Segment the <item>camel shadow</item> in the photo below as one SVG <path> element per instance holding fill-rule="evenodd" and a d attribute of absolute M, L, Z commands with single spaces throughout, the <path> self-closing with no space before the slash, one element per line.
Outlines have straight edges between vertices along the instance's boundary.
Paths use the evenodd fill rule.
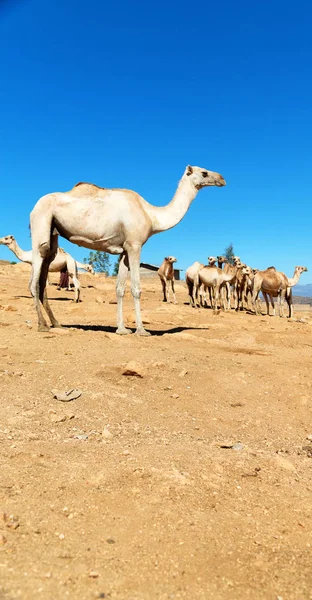
<path fill-rule="evenodd" d="M 116 333 L 116 327 L 107 326 L 103 325 L 91 325 L 71 324 L 66 325 L 62 325 L 62 327 L 70 329 L 79 329 L 85 331 L 98 331 L 108 333 Z M 190 327 L 173 327 L 175 328 L 164 330 L 146 330 L 153 336 L 162 336 L 166 334 L 172 334 L 179 333 L 185 331 L 189 331 L 193 330 L 198 331 L 202 331 L 209 330 L 209 327 L 202 328 Z M 132 329 L 133 334 L 136 330 Z"/>
<path fill-rule="evenodd" d="M 73 299 L 71 298 L 62 297 L 58 298 L 49 298 L 49 302 L 58 301 L 64 301 L 73 302 Z M 34 299 L 30 296 L 22 295 L 18 295 L 20 296 L 14 296 L 14 298 L 19 299 L 25 299 L 32 300 Z"/>

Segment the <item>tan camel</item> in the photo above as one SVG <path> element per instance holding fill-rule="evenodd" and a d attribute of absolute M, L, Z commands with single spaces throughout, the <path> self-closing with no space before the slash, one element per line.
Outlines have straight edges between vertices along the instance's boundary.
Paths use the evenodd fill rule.
<path fill-rule="evenodd" d="M 275 308 L 273 298 L 278 297 L 279 312 L 279 316 L 283 318 L 283 303 L 285 298 L 289 308 L 289 317 L 292 317 L 293 313 L 292 296 L 292 289 L 298 282 L 302 273 L 309 270 L 303 266 L 296 266 L 295 268 L 293 277 L 289 278 L 282 272 L 277 271 L 273 266 L 263 271 L 259 271 L 255 274 L 253 284 L 253 303 L 256 315 L 260 314 L 256 303 L 260 290 L 263 294 L 266 303 L 267 311 L 267 315 L 270 315 L 269 304 L 267 296 L 269 296 L 273 310 L 273 316 L 275 316 Z"/>
<path fill-rule="evenodd" d="M 80 283 L 78 279 L 77 268 L 77 264 L 73 257 L 61 248 L 57 248 L 56 254 L 53 260 L 49 265 L 49 272 L 59 272 L 67 267 L 69 277 L 70 277 L 74 285 L 75 293 L 75 301 L 79 303 L 80 297 Z M 17 243 L 13 235 L 8 235 L 0 239 L 0 244 L 7 246 L 21 261 L 32 265 L 32 250 L 26 251 L 22 250 Z"/>
<path fill-rule="evenodd" d="M 174 304 L 177 304 L 174 287 L 174 272 L 173 263 L 177 262 L 177 258 L 170 256 L 165 258 L 163 262 L 157 272 L 160 278 L 162 285 L 164 298 L 162 302 L 166 302 L 170 303 L 170 287 L 169 282 L 171 282 L 172 291 L 173 299 Z"/>
<path fill-rule="evenodd" d="M 219 256 L 217 256 L 218 268 L 222 269 L 224 264 L 228 264 L 228 260 L 225 256 L 221 255 Z"/>
<path fill-rule="evenodd" d="M 252 277 L 253 273 L 252 268 L 246 265 L 240 267 L 236 267 L 237 269 L 235 284 L 235 304 L 236 302 L 235 309 L 238 310 L 244 310 L 244 303 L 247 310 L 249 309 L 248 296 L 248 281 L 250 277 Z"/>
<path fill-rule="evenodd" d="M 35 301 L 38 318 L 38 331 L 48 331 L 48 326 L 43 316 L 40 303 L 44 306 L 53 327 L 60 327 L 52 312 L 46 296 L 46 279 L 49 266 L 56 254 L 59 234 L 72 242 L 84 247 L 121 255 L 119 266 L 117 285 L 117 333 L 122 334 L 132 333 L 124 325 L 122 305 L 128 271 L 130 268 L 131 282 L 131 290 L 134 300 L 136 323 L 136 333 L 140 335 L 148 335 L 143 326 L 140 308 L 140 260 L 141 248 L 152 235 L 170 229 L 180 222 L 200 189 L 210 186 L 222 187 L 226 184 L 222 175 L 199 167 L 187 166 L 172 201 L 165 207 L 152 206 L 134 191 L 118 189 L 104 189 L 92 184 L 82 183 L 75 185 L 73 189 L 65 193 L 57 192 L 44 196 L 36 204 L 30 216 L 32 237 L 33 261 L 30 289 Z"/>
<path fill-rule="evenodd" d="M 223 271 L 228 275 L 232 275 L 232 279 L 228 281 L 222 287 L 222 292 L 225 287 L 225 308 L 229 311 L 231 308 L 231 286 L 233 286 L 233 291 L 234 307 L 237 308 L 237 298 L 236 285 L 238 270 L 244 266 L 245 266 L 242 262 L 241 264 L 239 257 L 233 257 L 234 265 L 229 263 L 225 263 Z"/>

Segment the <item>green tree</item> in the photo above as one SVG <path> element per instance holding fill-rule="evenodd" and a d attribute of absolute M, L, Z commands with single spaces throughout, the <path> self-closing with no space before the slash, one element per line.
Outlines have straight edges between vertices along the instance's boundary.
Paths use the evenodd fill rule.
<path fill-rule="evenodd" d="M 96 272 L 104 272 L 107 276 L 109 273 L 109 269 L 111 265 L 110 260 L 109 254 L 103 251 L 98 251 L 93 252 L 92 250 L 89 254 L 88 258 L 84 258 L 84 264 L 91 264 Z"/>
<path fill-rule="evenodd" d="M 113 270 L 112 272 L 112 276 L 116 276 L 118 275 L 119 265 L 121 257 L 121 255 L 116 261 L 114 264 Z"/>
<path fill-rule="evenodd" d="M 230 264 L 233 264 L 234 248 L 232 243 L 230 243 L 226 248 L 224 252 L 224 254 Z"/>

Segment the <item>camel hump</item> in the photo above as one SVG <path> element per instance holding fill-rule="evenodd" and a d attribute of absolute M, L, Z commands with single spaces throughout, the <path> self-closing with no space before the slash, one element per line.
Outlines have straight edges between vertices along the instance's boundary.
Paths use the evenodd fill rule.
<path fill-rule="evenodd" d="M 273 266 L 269 267 L 268 266 L 267 270 L 271 270 L 276 271 L 276 268 Z"/>
<path fill-rule="evenodd" d="M 82 192 L 84 188 L 93 189 L 94 191 L 99 190 L 104 190 L 108 188 L 103 188 L 92 183 L 86 182 L 77 182 L 79 183 L 75 184 L 71 191 L 74 191 L 78 189 L 76 188 L 81 188 L 81 190 Z"/>

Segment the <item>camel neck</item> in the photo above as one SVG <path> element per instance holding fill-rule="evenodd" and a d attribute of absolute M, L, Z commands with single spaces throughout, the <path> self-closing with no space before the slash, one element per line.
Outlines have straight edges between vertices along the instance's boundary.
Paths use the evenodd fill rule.
<path fill-rule="evenodd" d="M 152 221 L 152 234 L 167 230 L 172 228 L 180 222 L 186 213 L 191 203 L 197 195 L 198 191 L 186 175 L 184 175 L 179 183 L 177 190 L 172 200 L 167 206 L 159 207 L 149 205 L 147 211 Z"/>
<path fill-rule="evenodd" d="M 16 241 L 14 241 L 14 243 L 10 245 L 10 250 L 14 253 L 17 258 L 23 262 L 27 263 L 32 264 L 32 251 L 25 251 L 20 248 Z"/>
<path fill-rule="evenodd" d="M 288 286 L 291 287 L 295 286 L 298 282 L 300 278 L 301 273 L 295 269 L 294 274 L 292 278 L 288 278 Z"/>

